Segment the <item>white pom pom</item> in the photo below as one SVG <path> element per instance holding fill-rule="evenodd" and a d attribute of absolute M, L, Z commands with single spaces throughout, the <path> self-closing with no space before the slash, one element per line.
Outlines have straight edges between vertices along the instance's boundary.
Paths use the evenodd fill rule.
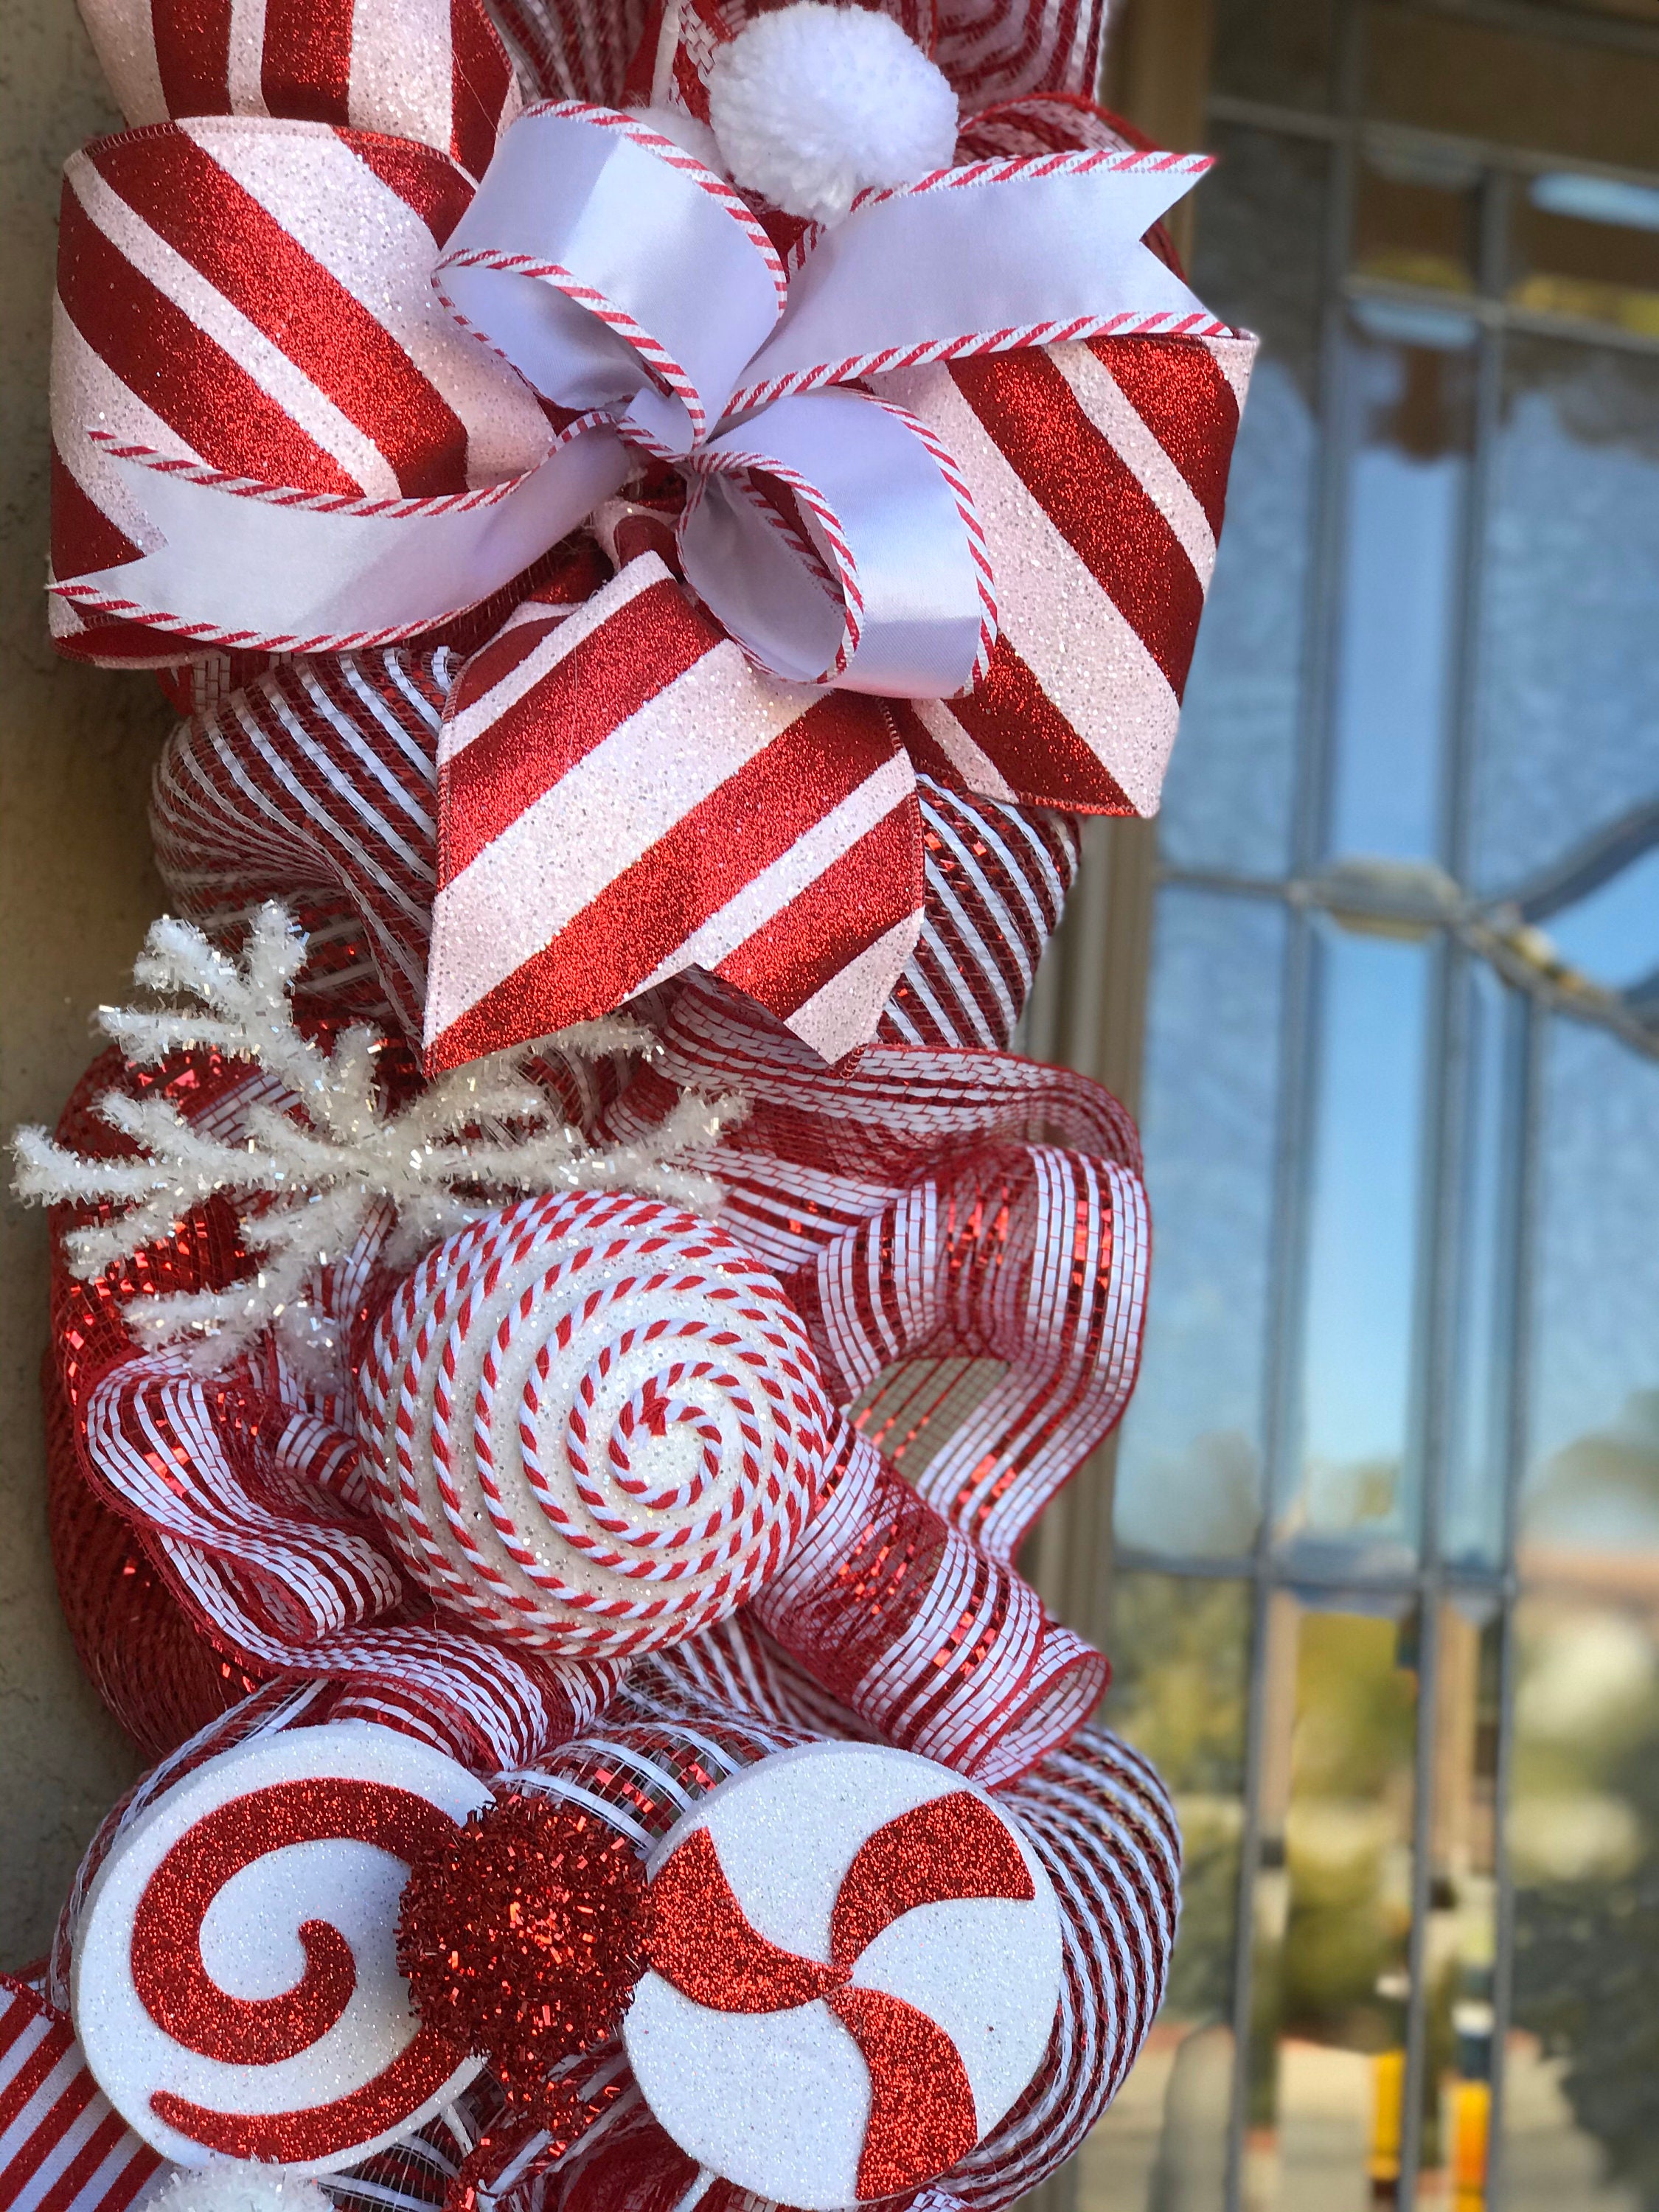
<path fill-rule="evenodd" d="M 653 105 L 629 111 L 638 120 L 695 157 L 721 177 L 729 174 L 713 131 L 683 110 Z"/>
<path fill-rule="evenodd" d="M 957 100 L 945 76 L 890 18 L 861 7 L 826 5 L 820 0 L 795 0 L 795 3 L 757 17 L 715 57 L 709 88 L 711 124 L 732 177 L 786 212 L 830 223 L 845 214 L 860 190 L 912 181 L 952 162 L 957 129 Z"/>
<path fill-rule="evenodd" d="M 173 2178 L 146 2203 L 146 2212 L 335 2212 L 331 2202 L 313 2180 L 293 2174 L 281 2166 L 217 2158 L 202 2167 L 175 2167 Z"/>

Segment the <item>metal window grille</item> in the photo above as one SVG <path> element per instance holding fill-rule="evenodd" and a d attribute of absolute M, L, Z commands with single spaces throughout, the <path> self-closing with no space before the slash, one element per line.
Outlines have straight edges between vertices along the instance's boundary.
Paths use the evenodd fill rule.
<path fill-rule="evenodd" d="M 1188 1830 L 1188 1905 L 1170 2003 L 1134 2078 L 1054 2194 L 1081 2212 L 1322 2212 L 1374 2202 L 1475 2212 L 1649 2212 L 1659 2204 L 1659 15 L 1480 0 L 1419 8 L 1364 0 L 1221 0 L 1210 122 L 1224 164 L 1200 204 L 1195 283 L 1208 303 L 1266 339 L 1160 834 L 1143 1111 L 1158 1244 L 1145 1375 L 1119 1446 L 1109 1613 L 1117 1685 L 1108 1716 L 1164 1766 Z M 1027 1026 L 1028 1048 L 1055 1056 L 1126 947 L 1110 935 L 1103 842 Z"/>

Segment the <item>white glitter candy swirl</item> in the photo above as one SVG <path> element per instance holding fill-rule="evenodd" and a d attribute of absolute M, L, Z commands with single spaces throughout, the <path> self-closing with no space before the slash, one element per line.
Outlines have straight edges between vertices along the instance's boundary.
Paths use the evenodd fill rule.
<path fill-rule="evenodd" d="M 432 1251 L 387 1304 L 359 1376 L 358 1425 L 373 1496 L 405 1568 L 441 1604 L 498 1634 L 576 1658 L 618 1657 L 681 1639 L 732 1613 L 780 1566 L 811 1509 L 829 1415 L 806 1332 L 776 1281 L 719 1227 L 653 1200 L 579 1192 L 528 1199 L 471 1225 Z"/>

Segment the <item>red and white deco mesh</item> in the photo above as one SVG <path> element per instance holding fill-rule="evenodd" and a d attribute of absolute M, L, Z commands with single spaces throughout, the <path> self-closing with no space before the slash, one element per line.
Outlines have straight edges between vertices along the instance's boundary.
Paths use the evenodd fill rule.
<path fill-rule="evenodd" d="M 1174 1936 L 1179 1844 L 1170 1802 L 1146 1763 L 1106 1730 L 1091 1724 L 998 1798 L 1049 1874 L 1060 1910 L 1065 1980 L 1046 2055 L 1031 2083 L 990 2135 L 920 2200 L 933 2212 L 996 2212 L 1027 2192 L 1073 2152 L 1121 2082 L 1159 2006 Z M 707 1792 L 760 1758 L 811 1741 L 860 1736 L 864 1732 L 741 1615 L 640 1661 L 599 1726 L 500 1775 L 502 1785 L 538 1790 L 598 1817 L 643 1855 Z M 485 2081 L 468 2093 L 464 2117 L 475 2136 L 489 2123 L 488 2148 L 466 2170 L 474 2185 L 532 2212 L 627 2212 L 643 2203 L 672 2203 L 696 2177 L 691 2166 L 644 2108 L 617 2043 L 588 2054 L 570 2069 L 591 2130 L 567 2150 L 524 2120 L 494 2113 Z M 143 1779 L 105 1821 L 83 1862 L 61 1922 L 46 1984 L 47 2004 L 64 2008 L 77 1927 L 91 1881 L 117 1839 L 165 1790 L 212 1756 L 257 1737 L 342 1717 L 339 1692 L 317 1681 L 258 1691 Z M 454 2147 L 440 2135 L 410 2145 L 395 2175 L 386 2156 L 328 2183 L 339 2202 L 381 2201 L 388 2181 L 416 2203 L 436 2202 L 454 2167 Z M 121 2212 L 130 2160 L 149 2155 L 121 2130 L 100 2173 L 44 2202 L 83 2212 Z M 89 2083 L 79 2088 L 68 2029 L 43 2011 L 44 2028 L 71 2095 L 90 2100 Z M 716 2184 L 716 2212 L 771 2212 L 764 2202 Z M 56 2098 L 33 2108 L 37 2129 Z"/>

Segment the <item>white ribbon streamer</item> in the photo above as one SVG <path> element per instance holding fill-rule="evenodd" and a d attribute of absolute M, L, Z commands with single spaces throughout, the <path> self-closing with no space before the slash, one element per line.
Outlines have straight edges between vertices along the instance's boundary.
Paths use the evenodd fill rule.
<path fill-rule="evenodd" d="M 499 591 L 619 488 L 633 465 L 624 443 L 609 429 L 588 431 L 556 448 L 538 468 L 486 494 L 393 501 L 354 501 L 227 488 L 218 473 L 122 454 L 116 460 L 163 543 L 140 560 L 88 574 L 58 590 L 74 601 L 204 642 L 295 652 L 351 649 L 409 635 Z"/>
<path fill-rule="evenodd" d="M 852 392 L 828 391 L 784 399 L 715 440 L 693 459 L 696 477 L 680 534 L 686 578 L 757 661 L 787 679 L 903 697 L 947 696 L 969 683 L 994 639 L 994 617 L 980 529 L 963 489 L 953 489 L 914 418 Z M 779 558 L 779 517 L 765 501 L 768 478 L 795 493 L 795 516 L 806 526 L 817 559 Z M 825 569 L 840 585 L 832 596 Z"/>

